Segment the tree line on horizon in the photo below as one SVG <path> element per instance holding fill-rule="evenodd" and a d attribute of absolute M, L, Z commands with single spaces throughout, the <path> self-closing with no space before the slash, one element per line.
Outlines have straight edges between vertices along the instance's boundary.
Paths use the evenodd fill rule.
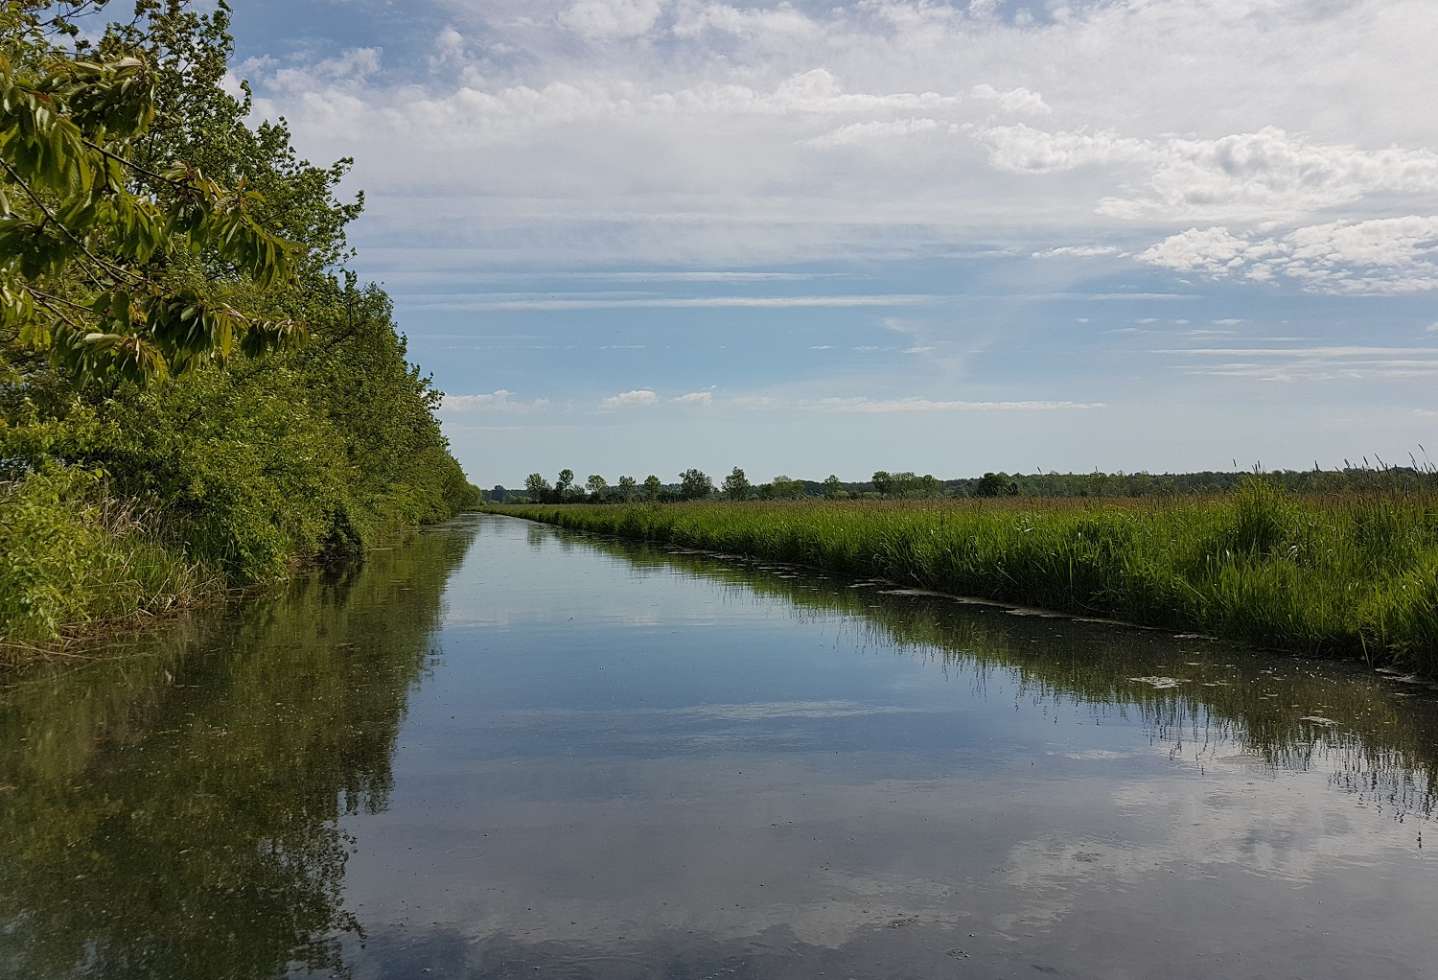
<path fill-rule="evenodd" d="M 498 485 L 484 495 L 493 503 L 595 503 L 670 502 L 716 499 L 733 501 L 821 499 L 834 500 L 913 500 L 954 498 L 1044 497 L 1055 498 L 1132 498 L 1211 495 L 1232 492 L 1256 475 L 1275 487 L 1299 493 L 1336 493 L 1438 490 L 1438 474 L 1432 465 L 1414 458 L 1408 467 L 1379 464 L 1346 465 L 1342 470 L 1259 470 L 1205 471 L 1172 474 L 1132 473 L 1053 473 L 1013 474 L 989 471 L 980 477 L 942 480 L 927 473 L 876 471 L 868 481 L 844 481 L 834 474 L 819 482 L 780 475 L 767 482 L 753 483 L 738 466 L 717 485 L 704 471 L 691 468 L 680 474 L 677 482 L 667 483 L 651 473 L 641 481 L 625 474 L 612 484 L 602 475 L 592 474 L 580 485 L 572 469 L 561 470 L 553 484 L 540 473 L 531 473 L 521 491 Z"/>

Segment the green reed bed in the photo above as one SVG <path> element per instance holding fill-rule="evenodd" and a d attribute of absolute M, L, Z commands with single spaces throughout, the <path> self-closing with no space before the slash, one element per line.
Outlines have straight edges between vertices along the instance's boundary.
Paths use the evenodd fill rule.
<path fill-rule="evenodd" d="M 1293 496 L 1255 481 L 1229 497 L 1141 502 L 982 501 L 734 503 L 490 506 L 489 510 L 570 528 L 820 567 L 851 576 L 876 576 L 921 587 L 1080 614 L 1111 616 L 1147 625 L 1199 631 L 1304 654 L 1398 663 L 1438 675 L 1438 496 L 1426 494 L 1319 497 Z"/>

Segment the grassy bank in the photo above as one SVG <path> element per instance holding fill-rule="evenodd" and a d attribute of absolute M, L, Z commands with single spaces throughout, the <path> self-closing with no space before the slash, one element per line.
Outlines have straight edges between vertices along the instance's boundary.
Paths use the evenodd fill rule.
<path fill-rule="evenodd" d="M 1212 499 L 1142 502 L 976 502 L 491 506 L 497 512 L 582 530 L 810 565 L 853 576 L 877 576 L 922 587 L 1081 614 L 1112 616 L 1147 625 L 1208 633 L 1296 653 L 1402 663 L 1427 673 L 1438 673 L 1438 497 L 1427 495 L 1299 497 L 1254 481 L 1232 495 Z"/>

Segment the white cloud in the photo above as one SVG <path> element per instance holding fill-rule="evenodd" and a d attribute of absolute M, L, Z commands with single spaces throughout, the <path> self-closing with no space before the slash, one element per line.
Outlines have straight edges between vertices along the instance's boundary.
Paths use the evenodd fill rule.
<path fill-rule="evenodd" d="M 740 8 L 722 3 L 710 3 L 685 0 L 676 15 L 673 33 L 679 39 L 695 40 L 710 32 L 730 35 L 764 44 L 794 40 L 806 40 L 821 36 L 823 27 L 785 2 L 772 9 Z"/>
<path fill-rule="evenodd" d="M 622 309 L 787 309 L 897 307 L 926 305 L 939 301 L 939 296 L 895 294 L 891 295 L 832 295 L 772 297 L 739 296 L 719 297 L 624 298 L 610 299 L 599 297 L 577 299 L 569 298 L 555 298 L 437 300 L 411 304 L 413 308 L 453 311 L 564 311 Z"/>
<path fill-rule="evenodd" d="M 1166 239 L 1137 256 L 1140 261 L 1181 272 L 1197 272 L 1216 279 L 1245 279 L 1258 282 L 1285 281 L 1312 292 L 1361 295 L 1416 293 L 1438 289 L 1438 217 L 1411 216 L 1356 222 L 1341 221 L 1298 228 L 1280 237 L 1259 237 L 1221 227 L 1203 229 L 1193 228 Z"/>
<path fill-rule="evenodd" d="M 1438 349 L 1421 347 L 1349 346 L 1335 345 L 1285 348 L 1192 348 L 1156 350 L 1155 354 L 1179 357 L 1188 363 L 1181 366 L 1186 374 L 1278 383 L 1340 381 L 1408 380 L 1438 377 Z"/>
<path fill-rule="evenodd" d="M 1438 183 L 1438 116 L 1413 110 L 1438 99 L 1438 82 L 1417 39 L 1438 30 L 1438 8 L 1428 0 L 1135 0 L 1050 4 L 1029 23 L 993 2 L 722 3 L 696 0 L 439 0 L 452 24 L 433 45 L 445 68 L 417 81 L 371 48 L 310 62 L 253 63 L 257 114 L 288 117 L 307 157 L 357 157 L 356 183 L 370 194 L 365 230 L 373 240 L 418 241 L 441 222 L 486 265 L 504 261 L 733 264 L 932 254 L 1000 240 L 1020 255 L 1075 240 L 1111 248 L 1135 219 L 1158 236 L 1213 224 L 1247 239 L 1261 222 L 1293 227 L 1426 213 Z"/>
<path fill-rule="evenodd" d="M 1207 139 L 1188 138 L 1138 139 L 1107 131 L 1045 131 L 1021 124 L 974 129 L 974 137 L 988 148 L 993 165 L 1013 172 L 1040 175 L 1060 173 L 1087 166 L 1106 165 L 1134 174 L 1145 189 L 1137 195 L 1104 197 L 1098 210 L 1123 218 L 1241 217 L 1250 219 L 1301 214 L 1358 201 L 1366 196 L 1384 194 L 1426 195 L 1438 191 L 1438 153 L 1425 149 L 1384 148 L 1370 151 L 1352 145 L 1320 143 L 1275 127 Z"/>
<path fill-rule="evenodd" d="M 632 38 L 645 34 L 653 28 L 663 9 L 662 0 L 578 0 L 559 15 L 559 23 L 570 30 L 589 39 L 600 40 Z"/>
<path fill-rule="evenodd" d="M 829 398 L 806 403 L 804 407 L 823 412 L 866 414 L 984 413 L 1033 413 L 1095 410 L 1106 407 L 1103 403 L 1084 403 L 1068 401 L 951 401 L 916 398 L 896 399 L 855 398 Z"/>
<path fill-rule="evenodd" d="M 452 26 L 445 26 L 435 38 L 433 52 L 430 57 L 431 69 L 439 70 L 449 66 L 460 65 L 463 60 L 466 37 Z"/>
<path fill-rule="evenodd" d="M 906 137 L 937 132 L 941 125 L 931 117 L 890 121 L 853 123 L 830 131 L 808 141 L 809 145 L 824 148 L 830 148 L 863 144 L 890 144 Z"/>
<path fill-rule="evenodd" d="M 510 390 L 500 389 L 491 393 L 483 394 L 458 395 L 446 393 L 443 398 L 441 411 L 451 414 L 478 412 L 484 412 L 508 414 L 524 414 L 544 410 L 550 406 L 550 400 L 541 398 L 529 401 L 517 400 Z"/>
<path fill-rule="evenodd" d="M 697 391 L 678 396 L 673 399 L 675 403 L 694 405 L 710 405 L 713 401 L 713 393 L 709 391 Z"/>
<path fill-rule="evenodd" d="M 1122 256 L 1128 254 L 1116 246 L 1104 245 L 1075 245 L 1073 246 L 1060 246 L 1034 252 L 1032 256 L 1036 258 L 1046 258 L 1067 257 L 1080 258 Z"/>
<path fill-rule="evenodd" d="M 995 103 L 1002 110 L 1013 113 L 1024 113 L 1046 115 L 1053 111 L 1039 93 L 1023 87 L 1016 88 L 1001 92 L 989 83 L 980 83 L 970 90 L 970 96 L 976 99 Z"/>
<path fill-rule="evenodd" d="M 659 397 L 657 393 L 650 389 L 636 389 L 617 394 L 603 399 L 600 406 L 605 409 L 652 406 L 658 403 Z"/>

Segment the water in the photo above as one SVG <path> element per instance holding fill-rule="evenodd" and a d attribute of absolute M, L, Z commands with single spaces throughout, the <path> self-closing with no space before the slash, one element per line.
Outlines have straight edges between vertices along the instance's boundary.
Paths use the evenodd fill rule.
<path fill-rule="evenodd" d="M 375 556 L 368 566 L 313 574 L 282 596 L 137 641 L 125 657 L 70 662 L 14 679 L 0 697 L 0 975 L 19 978 L 372 978 L 1429 977 L 1438 976 L 1438 831 L 1432 820 L 1438 708 L 1429 688 L 1352 669 L 1257 656 L 1206 640 L 1028 615 L 709 556 L 666 553 L 493 517 L 470 517 Z"/>

